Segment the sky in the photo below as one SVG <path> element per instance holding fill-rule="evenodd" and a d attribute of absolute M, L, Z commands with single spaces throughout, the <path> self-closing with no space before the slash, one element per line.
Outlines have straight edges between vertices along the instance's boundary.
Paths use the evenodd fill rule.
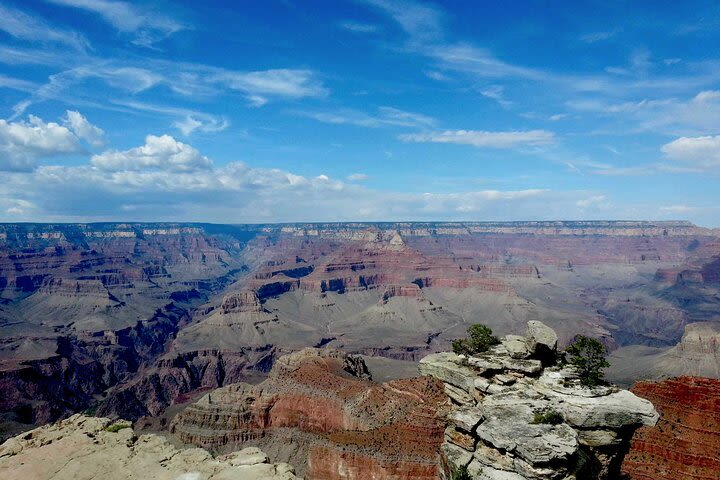
<path fill-rule="evenodd" d="M 701 226 L 720 227 L 720 3 L 713 1 L 540 1 L 288 0 L 240 1 L 0 0 L 0 222 L 185 221 L 244 223 L 332 221 L 464 221 L 609 219 L 689 220 Z"/>

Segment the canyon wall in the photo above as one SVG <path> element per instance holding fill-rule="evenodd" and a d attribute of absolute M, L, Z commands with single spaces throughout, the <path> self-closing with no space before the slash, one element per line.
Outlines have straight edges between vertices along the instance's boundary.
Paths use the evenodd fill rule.
<path fill-rule="evenodd" d="M 656 426 L 642 427 L 633 438 L 632 447 L 623 464 L 623 470 L 632 480 L 675 480 L 679 479 L 712 480 L 720 479 L 720 380 L 694 377 L 680 377 L 658 382 L 640 382 L 632 389 L 635 394 L 652 402 L 660 413 L 660 418 Z"/>

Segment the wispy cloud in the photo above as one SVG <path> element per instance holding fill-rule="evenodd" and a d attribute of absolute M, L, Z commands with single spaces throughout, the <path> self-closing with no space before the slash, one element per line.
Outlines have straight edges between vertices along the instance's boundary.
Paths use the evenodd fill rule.
<path fill-rule="evenodd" d="M 627 121 L 632 126 L 628 128 L 623 127 L 626 133 L 633 131 L 659 131 L 669 134 L 686 134 L 713 133 L 717 132 L 717 118 L 720 118 L 720 91 L 714 90 L 704 90 L 687 99 L 681 99 L 676 97 L 652 99 L 645 99 L 629 102 L 615 103 L 600 99 L 590 99 L 571 101 L 566 102 L 566 106 L 577 111 L 598 113 L 607 118 L 616 118 Z"/>
<path fill-rule="evenodd" d="M 265 103 L 268 97 L 301 98 L 306 97 L 319 97 L 326 96 L 328 92 L 315 72 L 304 69 L 273 69 L 269 70 L 247 72 L 219 71 L 209 77 L 210 83 L 219 83 L 231 89 L 246 93 L 249 100 L 259 106 Z"/>
<path fill-rule="evenodd" d="M 594 43 L 608 40 L 616 36 L 620 32 L 620 28 L 607 31 L 601 31 L 589 33 L 581 36 L 580 40 L 586 43 Z"/>
<path fill-rule="evenodd" d="M 391 16 L 404 31 L 414 39 L 419 40 L 429 40 L 442 36 L 443 30 L 444 14 L 438 9 L 430 5 L 410 0 L 364 0 L 369 4 Z"/>
<path fill-rule="evenodd" d="M 26 41 L 61 44 L 72 48 L 79 51 L 84 51 L 90 48 L 89 42 L 79 33 L 69 30 L 64 30 L 50 25 L 42 19 L 35 17 L 18 10 L 0 4 L 0 30 L 4 31 L 15 38 Z"/>
<path fill-rule="evenodd" d="M 553 132 L 542 130 L 518 131 L 501 131 L 497 132 L 465 130 L 447 130 L 438 132 L 400 135 L 400 139 L 405 142 L 428 143 L 441 143 L 464 144 L 482 148 L 510 149 L 521 147 L 533 147 L 549 145 L 556 140 Z"/>
<path fill-rule="evenodd" d="M 152 104 L 134 100 L 132 101 L 114 101 L 113 104 L 121 107 L 125 107 L 134 111 L 144 112 L 164 115 L 175 119 L 172 124 L 176 128 L 186 136 L 190 135 L 195 132 L 201 132 L 210 133 L 223 131 L 230 126 L 229 120 L 223 117 L 207 113 L 179 107 L 174 107 Z"/>
<path fill-rule="evenodd" d="M 355 182 L 368 180 L 370 177 L 369 175 L 362 173 L 355 173 L 350 175 L 349 175 L 345 178 L 349 181 Z"/>
<path fill-rule="evenodd" d="M 374 24 L 363 23 L 352 21 L 344 21 L 339 24 L 341 28 L 348 30 L 354 33 L 366 34 L 375 33 L 379 31 L 380 27 Z"/>
<path fill-rule="evenodd" d="M 151 47 L 156 43 L 179 31 L 188 27 L 164 14 L 148 10 L 124 1 L 112 0 L 46 0 L 54 4 L 81 9 L 98 15 L 105 21 L 114 27 L 119 32 L 132 35 L 132 43 L 140 46 Z"/>
<path fill-rule="evenodd" d="M 378 107 L 377 114 L 373 115 L 357 110 L 347 109 L 343 109 L 331 111 L 293 111 L 292 113 L 303 117 L 310 118 L 325 123 L 341 125 L 351 125 L 370 128 L 391 127 L 432 127 L 437 123 L 434 118 L 418 113 L 405 111 L 391 107 Z"/>
<path fill-rule="evenodd" d="M 485 97 L 491 99 L 495 101 L 503 107 L 506 108 L 512 105 L 512 102 L 505 99 L 504 94 L 504 87 L 500 85 L 490 85 L 483 88 L 479 92 Z"/>

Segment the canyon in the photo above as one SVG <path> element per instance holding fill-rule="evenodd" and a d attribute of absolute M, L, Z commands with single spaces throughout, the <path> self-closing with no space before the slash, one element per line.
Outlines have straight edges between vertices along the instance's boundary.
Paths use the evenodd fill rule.
<path fill-rule="evenodd" d="M 137 223 L 64 224 L 0 224 L 0 441 L 37 426 L 84 412 L 134 421 L 137 428 L 173 430 L 178 438 L 225 454 L 246 444 L 260 447 L 275 461 L 309 458 L 295 467 L 310 478 L 334 478 L 328 473 L 343 468 L 432 479 L 438 462 L 432 442 L 443 443 L 442 430 L 423 433 L 430 443 L 410 452 L 386 432 L 418 432 L 419 425 L 399 423 L 377 411 L 377 402 L 427 395 L 441 412 L 436 387 L 427 377 L 412 380 L 418 360 L 449 349 L 473 322 L 487 324 L 499 336 L 524 332 L 528 322 L 541 321 L 556 331 L 561 349 L 580 333 L 599 339 L 611 353 L 608 378 L 628 388 L 638 381 L 685 375 L 717 378 L 720 351 L 720 232 L 683 222 L 440 222 L 236 225 Z M 327 426 L 301 423 L 318 412 L 294 410 L 281 398 L 294 388 L 310 404 L 330 413 Z M 221 424 L 194 428 L 209 408 L 225 409 L 238 402 L 231 414 L 235 427 L 217 439 Z M 340 353 L 367 360 L 370 372 L 388 381 L 376 385 L 346 370 Z M 281 361 L 302 353 L 314 359 L 294 374 L 282 369 Z M 401 454 L 368 454 L 377 443 L 381 431 Z M 348 386 L 342 395 L 311 385 L 315 377 Z M 417 413 L 420 419 L 429 413 L 413 402 L 395 407 Z M 276 416 L 250 407 L 248 403 L 259 402 Z M 367 413 L 347 410 L 348 405 L 363 405 Z M 357 392 L 372 392 L 372 398 L 362 400 Z M 383 365 L 383 372 L 373 372 L 373 364 Z"/>

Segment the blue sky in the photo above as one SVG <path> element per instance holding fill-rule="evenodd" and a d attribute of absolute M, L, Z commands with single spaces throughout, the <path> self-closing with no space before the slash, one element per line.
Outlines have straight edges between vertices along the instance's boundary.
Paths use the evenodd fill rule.
<path fill-rule="evenodd" d="M 238 222 L 378 220 L 660 219 L 687 219 L 705 226 L 720 226 L 720 5 L 716 2 L 516 2 L 368 0 L 228 2 L 127 2 L 111 0 L 3 0 L 0 13 L 0 221 L 67 221 L 146 220 Z"/>

